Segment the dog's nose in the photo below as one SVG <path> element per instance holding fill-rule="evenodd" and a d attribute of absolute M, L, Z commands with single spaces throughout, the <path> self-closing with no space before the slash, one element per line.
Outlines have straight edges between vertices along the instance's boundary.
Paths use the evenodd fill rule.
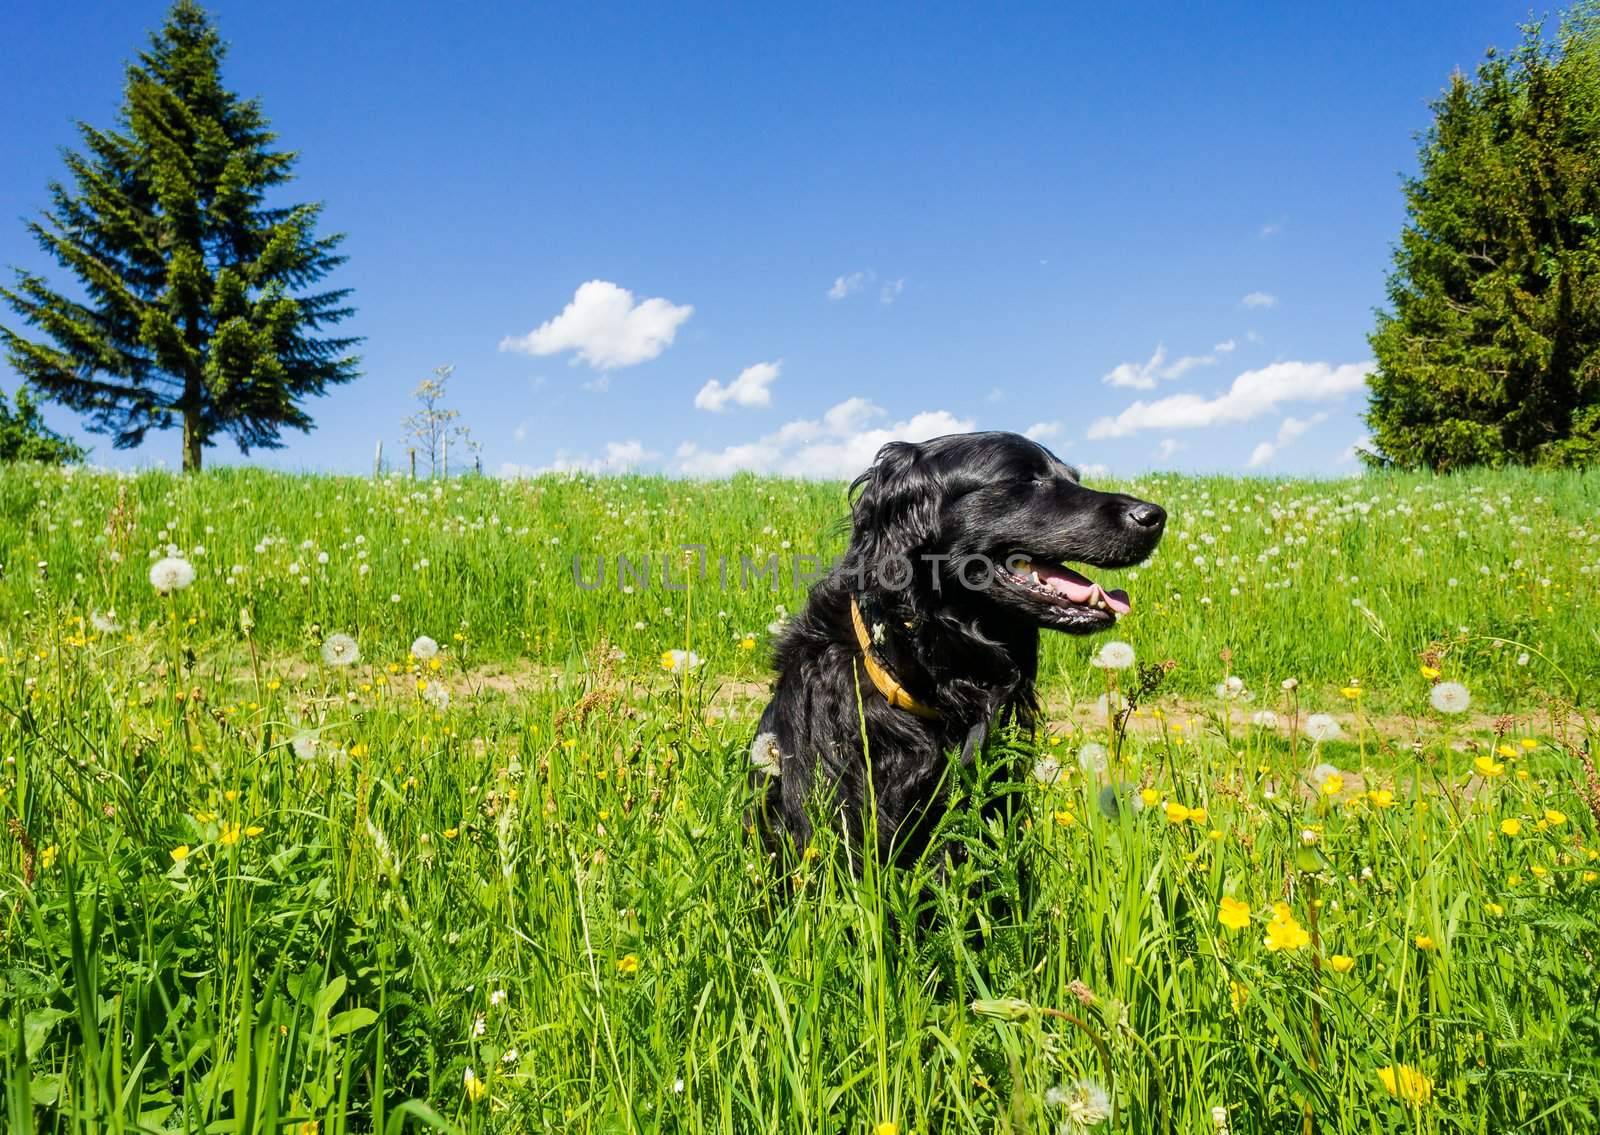
<path fill-rule="evenodd" d="M 1133 506 L 1127 514 L 1129 519 L 1134 525 L 1145 528 L 1158 528 L 1163 525 L 1166 517 L 1165 511 L 1159 506 L 1149 503 L 1140 503 Z"/>

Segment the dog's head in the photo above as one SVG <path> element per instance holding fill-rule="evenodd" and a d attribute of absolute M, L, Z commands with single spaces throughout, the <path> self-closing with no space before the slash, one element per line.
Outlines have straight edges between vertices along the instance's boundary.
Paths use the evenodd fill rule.
<path fill-rule="evenodd" d="M 943 436 L 921 443 L 893 442 L 880 449 L 872 466 L 853 483 L 852 540 L 846 564 L 865 589 L 903 592 L 918 606 L 997 609 L 1045 628 L 1083 634 L 1108 628 L 1131 606 L 1125 592 L 1105 589 L 1067 565 L 1119 568 L 1138 564 L 1151 554 L 1162 536 L 1166 515 L 1161 507 L 1127 495 L 1097 491 L 1081 484 L 1076 471 L 1042 446 L 1016 433 L 987 432 Z"/>

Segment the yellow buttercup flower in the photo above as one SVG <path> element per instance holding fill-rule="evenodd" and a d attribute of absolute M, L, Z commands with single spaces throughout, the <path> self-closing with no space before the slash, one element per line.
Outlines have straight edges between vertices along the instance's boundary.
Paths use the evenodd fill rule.
<path fill-rule="evenodd" d="M 1382 809 L 1393 807 L 1395 802 L 1393 790 L 1384 789 L 1370 790 L 1367 795 L 1368 800 L 1376 807 Z"/>
<path fill-rule="evenodd" d="M 226 846 L 231 846 L 239 841 L 241 834 L 241 827 L 236 823 L 225 825 L 219 836 L 219 842 Z"/>
<path fill-rule="evenodd" d="M 637 957 L 630 953 L 617 960 L 616 966 L 618 974 L 627 977 L 631 977 L 637 975 L 639 964 Z"/>
<path fill-rule="evenodd" d="M 486 1083 L 476 1075 L 475 1071 L 469 1066 L 464 1073 L 463 1081 L 464 1089 L 469 1101 L 475 1103 L 481 1100 L 487 1094 L 488 1090 Z"/>
<path fill-rule="evenodd" d="M 900 1129 L 898 1123 L 891 1121 L 884 1121 L 875 1124 L 872 1130 L 872 1135 L 899 1135 Z"/>
<path fill-rule="evenodd" d="M 1337 954 L 1330 956 L 1329 963 L 1330 967 L 1334 972 L 1342 975 L 1350 973 L 1354 969 L 1356 962 L 1352 956 Z"/>
<path fill-rule="evenodd" d="M 1504 773 L 1504 765 L 1489 756 L 1479 756 L 1474 761 L 1474 768 L 1483 777 L 1490 778 L 1499 776 Z"/>
<path fill-rule="evenodd" d="M 1189 808 L 1177 802 L 1168 802 L 1165 806 L 1165 816 L 1170 823 L 1181 824 L 1189 818 Z"/>
<path fill-rule="evenodd" d="M 1142 803 L 1148 807 L 1154 807 L 1159 801 L 1160 795 L 1154 788 L 1146 787 L 1140 790 L 1140 798 Z"/>
<path fill-rule="evenodd" d="M 1359 699 L 1363 692 L 1361 688 L 1356 686 L 1341 687 L 1341 693 L 1347 700 L 1354 700 Z"/>
<path fill-rule="evenodd" d="M 1502 821 L 1499 827 L 1500 832 L 1506 836 L 1510 837 L 1514 837 L 1519 835 L 1522 829 L 1521 821 L 1513 817 Z"/>
<path fill-rule="evenodd" d="M 1344 789 L 1344 779 L 1341 774 L 1333 773 L 1324 778 L 1320 786 L 1321 795 L 1332 797 L 1339 795 Z"/>
<path fill-rule="evenodd" d="M 1564 813 L 1554 809 L 1547 809 L 1544 813 L 1544 818 L 1546 822 L 1552 826 L 1559 826 L 1564 825 L 1567 821 L 1567 817 Z"/>
<path fill-rule="evenodd" d="M 1441 670 L 1430 666 L 1424 665 L 1420 667 L 1420 672 L 1423 677 L 1430 681 L 1438 679 L 1441 675 Z"/>
<path fill-rule="evenodd" d="M 1501 917 L 1504 913 L 1504 907 L 1499 903 L 1492 901 L 1485 901 L 1485 909 L 1488 914 L 1494 917 Z"/>
<path fill-rule="evenodd" d="M 1378 1068 L 1377 1073 L 1386 1091 L 1392 1096 L 1408 1104 L 1421 1106 L 1431 1101 L 1432 1080 L 1419 1070 L 1403 1063 L 1397 1066 Z"/>
<path fill-rule="evenodd" d="M 1504 743 L 1500 743 L 1496 748 L 1496 753 L 1501 756 L 1509 759 L 1518 756 L 1517 751 L 1511 745 Z"/>
<path fill-rule="evenodd" d="M 1224 896 L 1220 901 L 1218 913 L 1218 921 L 1225 927 L 1231 930 L 1239 930 L 1247 926 L 1250 920 L 1251 909 L 1249 905 L 1230 896 Z"/>
<path fill-rule="evenodd" d="M 1073 814 L 1070 810 L 1058 810 L 1053 813 L 1054 822 L 1059 826 L 1065 827 L 1070 826 L 1075 822 L 1075 818 Z"/>
<path fill-rule="evenodd" d="M 190 854 L 190 849 L 188 845 L 184 844 L 180 844 L 172 849 L 170 853 L 171 859 L 176 863 L 183 862 Z"/>
<path fill-rule="evenodd" d="M 1420 934 L 1415 937 L 1414 942 L 1415 946 L 1420 950 L 1426 951 L 1433 950 L 1436 944 L 1430 935 Z"/>
<path fill-rule="evenodd" d="M 1522 749 L 1530 751 L 1538 747 L 1538 742 L 1531 738 L 1524 738 L 1520 740 L 1519 744 Z"/>
<path fill-rule="evenodd" d="M 1281 902 L 1274 905 L 1274 914 L 1263 941 L 1267 949 L 1272 952 L 1283 950 L 1293 951 L 1306 947 L 1310 942 L 1310 935 L 1295 919 L 1287 904 Z"/>

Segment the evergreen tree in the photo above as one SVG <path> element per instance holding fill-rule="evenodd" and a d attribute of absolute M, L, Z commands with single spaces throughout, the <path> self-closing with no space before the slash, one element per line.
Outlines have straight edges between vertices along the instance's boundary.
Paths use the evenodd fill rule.
<path fill-rule="evenodd" d="M 0 392 L 0 462 L 35 461 L 50 464 L 76 463 L 84 458 L 85 452 L 82 447 L 50 430 L 44 423 L 36 403 L 25 386 L 18 388 L 15 397 L 16 409 L 13 414 L 4 392 Z"/>
<path fill-rule="evenodd" d="M 1571 14 L 1553 43 L 1534 25 L 1509 58 L 1491 52 L 1472 80 L 1458 74 L 1434 108 L 1435 122 L 1421 140 L 1419 175 L 1405 184 L 1409 221 L 1396 250 L 1388 290 L 1392 311 L 1381 313 L 1370 340 L 1378 366 L 1370 381 L 1368 464 L 1442 470 L 1477 464 L 1582 465 L 1600 460 L 1600 33 L 1596 7 L 1588 4 Z"/>
<path fill-rule="evenodd" d="M 90 429 L 111 434 L 117 447 L 137 446 L 149 430 L 183 426 L 183 469 L 200 469 L 203 449 L 224 433 L 244 450 L 278 447 L 281 428 L 311 429 L 301 401 L 356 376 L 355 339 L 318 337 L 319 332 L 350 314 L 346 289 L 303 294 L 344 260 L 335 251 L 342 237 L 315 235 L 321 205 L 269 206 L 267 193 L 287 183 L 296 155 L 272 148 L 275 140 L 257 100 L 244 100 L 223 88 L 219 69 L 226 49 L 205 12 L 190 0 L 179 0 L 146 51 L 128 68 L 123 105 L 115 131 L 78 124 L 86 152 L 63 154 L 74 187 L 51 183 L 52 207 L 28 227 L 43 249 L 79 280 L 82 299 L 56 292 L 43 277 L 18 270 L 14 287 L 0 291 L 17 313 L 51 340 L 39 343 L 0 325 L 11 365 L 40 393 L 87 415 Z"/>

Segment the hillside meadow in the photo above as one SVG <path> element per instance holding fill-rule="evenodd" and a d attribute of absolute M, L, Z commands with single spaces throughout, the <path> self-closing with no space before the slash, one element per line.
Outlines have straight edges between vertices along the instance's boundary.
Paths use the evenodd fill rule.
<path fill-rule="evenodd" d="M 742 831 L 769 641 L 804 600 L 804 574 L 843 550 L 844 486 L 746 477 L 704 483 L 640 477 L 426 482 L 221 470 L 190 477 L 13 467 L 0 476 L 0 1056 L 7 1131 L 321 1132 L 414 1130 L 656 1132 L 1592 1132 L 1600 1123 L 1600 781 L 1588 759 L 1600 669 L 1600 478 L 1533 471 L 1292 481 L 1150 475 L 1118 486 L 1165 505 L 1172 521 L 1154 560 L 1097 579 L 1129 590 L 1135 607 L 1106 641 L 1049 638 L 1042 677 L 1049 726 L 956 780 L 948 834 L 972 850 L 954 873 L 851 871 L 847 850 L 822 838 L 790 864 L 767 863 Z M 996 795 L 1007 802 L 987 827 L 971 805 Z"/>

